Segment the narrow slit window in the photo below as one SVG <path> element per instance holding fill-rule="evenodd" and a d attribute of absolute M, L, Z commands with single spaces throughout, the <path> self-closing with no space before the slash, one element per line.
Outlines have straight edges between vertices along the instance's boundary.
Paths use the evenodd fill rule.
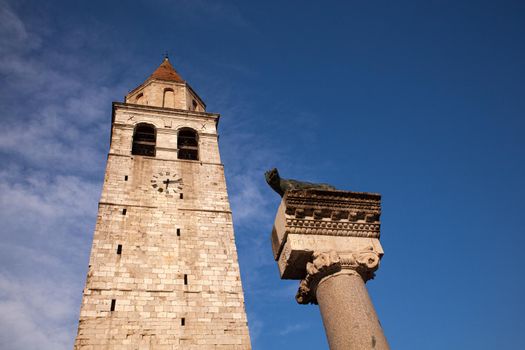
<path fill-rule="evenodd" d="M 124 180 L 124 181 L 128 181 L 128 175 L 125 175 Z"/>
<path fill-rule="evenodd" d="M 156 130 L 153 125 L 141 123 L 136 126 L 134 132 L 133 137 L 132 154 L 134 155 L 149 156 L 154 157 L 156 152 Z"/>
<path fill-rule="evenodd" d="M 185 326 L 185 318 L 181 318 L 181 326 Z"/>
<path fill-rule="evenodd" d="M 183 199 L 183 193 L 180 193 L 180 199 Z"/>
<path fill-rule="evenodd" d="M 195 111 L 197 110 L 197 106 L 198 106 L 197 102 L 194 100 L 192 100 L 192 107 L 193 109 L 191 110 Z"/>
<path fill-rule="evenodd" d="M 113 311 L 111 312 L 115 311 L 116 303 L 116 299 L 112 299 L 111 302 L 110 311 Z"/>
<path fill-rule="evenodd" d="M 180 228 L 177 228 L 176 232 L 178 237 L 179 236 L 181 235 L 181 231 Z"/>
<path fill-rule="evenodd" d="M 122 246 L 120 243 L 117 247 L 117 254 L 120 255 L 122 254 Z"/>
<path fill-rule="evenodd" d="M 184 274 L 184 285 L 188 285 L 188 278 L 187 274 Z"/>
<path fill-rule="evenodd" d="M 127 211 L 128 210 L 124 208 L 123 210 L 122 208 L 122 215 L 126 215 Z"/>
<path fill-rule="evenodd" d="M 177 141 L 178 155 L 178 159 L 193 160 L 199 160 L 198 143 L 198 136 L 196 131 L 192 129 L 188 128 L 183 128 L 178 132 Z"/>

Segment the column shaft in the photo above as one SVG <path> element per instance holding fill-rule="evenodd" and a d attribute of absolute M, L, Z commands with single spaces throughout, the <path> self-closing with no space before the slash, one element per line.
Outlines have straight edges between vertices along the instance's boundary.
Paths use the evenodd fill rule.
<path fill-rule="evenodd" d="M 340 272 L 324 278 L 317 287 L 316 296 L 320 309 L 330 349 L 335 350 L 388 350 L 389 347 L 362 277 L 357 274 L 352 274 Z"/>

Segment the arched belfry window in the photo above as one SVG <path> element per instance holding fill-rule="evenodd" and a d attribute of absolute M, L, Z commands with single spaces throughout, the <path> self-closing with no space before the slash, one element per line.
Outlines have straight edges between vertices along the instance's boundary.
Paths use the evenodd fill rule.
<path fill-rule="evenodd" d="M 198 153 L 198 136 L 196 131 L 192 129 L 188 128 L 183 128 L 178 133 L 177 145 L 178 149 L 178 159 L 195 160 L 199 160 Z"/>
<path fill-rule="evenodd" d="M 136 126 L 134 131 L 133 140 L 132 150 L 132 154 L 137 155 L 150 156 L 155 157 L 156 133 L 155 126 L 149 124 L 141 123 Z"/>

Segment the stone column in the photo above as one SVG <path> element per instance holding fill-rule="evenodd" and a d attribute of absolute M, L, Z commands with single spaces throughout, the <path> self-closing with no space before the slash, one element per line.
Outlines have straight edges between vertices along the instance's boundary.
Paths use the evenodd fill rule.
<path fill-rule="evenodd" d="M 296 298 L 297 302 L 301 304 L 315 303 L 319 305 L 330 349 L 335 350 L 389 349 L 388 345 L 372 303 L 368 295 L 365 285 L 366 280 L 373 277 L 373 273 L 378 268 L 379 256 L 371 247 L 360 252 L 341 257 L 334 251 L 325 253 L 313 252 L 313 262 L 307 264 L 307 276 L 301 283 Z"/>
<path fill-rule="evenodd" d="M 302 279 L 296 297 L 297 302 L 301 304 L 319 304 L 328 341 L 331 350 L 387 350 L 389 347 L 364 283 L 373 277 L 378 267 L 383 251 L 379 241 L 380 196 L 376 194 L 341 191 L 319 190 L 298 190 L 286 192 L 277 214 L 272 234 L 272 245 L 282 278 L 289 279 Z"/>

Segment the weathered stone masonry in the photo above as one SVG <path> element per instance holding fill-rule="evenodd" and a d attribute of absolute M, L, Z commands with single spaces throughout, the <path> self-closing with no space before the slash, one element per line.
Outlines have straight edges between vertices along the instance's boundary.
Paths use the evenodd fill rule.
<path fill-rule="evenodd" d="M 217 127 L 219 115 L 205 112 L 205 104 L 177 74 L 166 59 L 156 72 L 143 84 L 128 94 L 125 103 L 114 103 L 111 143 L 93 242 L 86 285 L 84 291 L 75 349 L 251 349 L 234 237 L 231 212 L 218 148 Z M 132 155 L 134 133 L 142 122 L 155 127 L 155 156 Z M 178 134 L 183 128 L 196 131 L 198 146 L 198 160 L 178 159 Z"/>

